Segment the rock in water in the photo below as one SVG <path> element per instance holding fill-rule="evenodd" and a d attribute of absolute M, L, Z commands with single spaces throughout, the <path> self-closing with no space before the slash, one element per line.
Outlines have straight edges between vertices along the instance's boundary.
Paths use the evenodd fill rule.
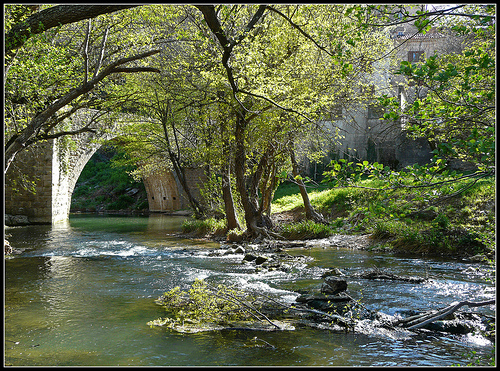
<path fill-rule="evenodd" d="M 335 295 L 339 293 L 347 290 L 347 281 L 343 278 L 338 277 L 334 276 L 328 276 L 327 278 L 326 276 L 324 283 L 323 283 L 321 288 L 321 292 L 327 294 Z"/>

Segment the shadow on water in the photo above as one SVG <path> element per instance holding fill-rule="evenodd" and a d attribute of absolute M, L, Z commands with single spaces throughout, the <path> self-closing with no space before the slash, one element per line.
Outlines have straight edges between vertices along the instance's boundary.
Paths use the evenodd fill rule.
<path fill-rule="evenodd" d="M 432 333 L 415 336 L 400 335 L 381 331 L 377 333 L 339 333 L 299 326 L 295 331 L 269 332 L 243 331 L 223 331 L 184 335 L 161 328 L 149 328 L 146 322 L 164 315 L 163 309 L 154 304 L 154 300 L 165 291 L 177 286 L 185 288 L 197 278 L 235 283 L 240 287 L 258 289 L 292 303 L 298 294 L 294 291 L 318 288 L 322 281 L 321 276 L 327 269 L 337 267 L 349 276 L 349 293 L 368 307 L 391 315 L 408 309 L 427 310 L 438 304 L 442 306 L 464 298 L 479 300 L 495 296 L 494 284 L 486 282 L 481 275 L 464 273 L 472 264 L 442 260 L 403 258 L 360 251 L 313 248 L 307 251 L 315 260 L 286 272 L 278 271 L 256 273 L 254 268 L 242 262 L 243 254 L 216 256 L 209 254 L 210 249 L 219 248 L 218 244 L 177 238 L 174 234 L 186 218 L 156 215 L 148 217 L 73 216 L 67 226 L 31 226 L 8 228 L 10 243 L 21 253 L 5 261 L 5 363 L 14 365 L 116 366 L 120 365 L 221 366 L 235 365 L 258 366 L 325 366 L 446 366 L 471 362 L 466 354 L 473 350 L 481 354 L 490 354 L 493 345 L 480 337 Z M 415 285 L 363 280 L 352 275 L 373 266 L 393 273 L 419 276 L 426 275 L 432 279 L 429 283 Z M 303 249 L 291 249 L 290 254 L 305 254 Z M 487 271 L 483 265 L 475 264 L 476 272 Z"/>

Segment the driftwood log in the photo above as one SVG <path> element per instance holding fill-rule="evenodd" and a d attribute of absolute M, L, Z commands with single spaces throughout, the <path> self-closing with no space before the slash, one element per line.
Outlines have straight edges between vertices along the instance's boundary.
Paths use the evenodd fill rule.
<path fill-rule="evenodd" d="M 393 280 L 406 282 L 413 283 L 422 283 L 428 280 L 425 278 L 419 277 L 403 276 L 397 275 L 390 273 L 384 272 L 378 269 L 374 269 L 367 272 L 357 275 L 361 278 L 368 279 L 376 279 Z"/>
<path fill-rule="evenodd" d="M 395 325 L 406 328 L 410 330 L 421 328 L 433 322 L 441 319 L 455 312 L 459 309 L 464 306 L 474 307 L 478 307 L 490 305 L 494 305 L 497 301 L 494 299 L 480 302 L 461 301 L 463 302 L 455 302 L 450 305 L 449 306 L 439 310 L 433 310 L 426 312 L 397 321 Z"/>

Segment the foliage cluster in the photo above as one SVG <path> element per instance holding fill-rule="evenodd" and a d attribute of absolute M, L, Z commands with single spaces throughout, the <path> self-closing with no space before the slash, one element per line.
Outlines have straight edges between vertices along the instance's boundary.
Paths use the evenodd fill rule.
<path fill-rule="evenodd" d="M 454 182 L 446 182 L 434 187 L 408 188 L 404 187 L 380 189 L 380 179 L 360 179 L 347 188 L 342 187 L 310 192 L 312 204 L 328 218 L 331 233 L 351 234 L 370 233 L 373 238 L 381 241 L 397 251 L 424 254 L 444 254 L 451 253 L 455 256 L 483 253 L 490 254 L 495 251 L 495 178 L 491 175 L 476 182 L 465 178 L 458 180 L 454 178 L 439 178 L 443 180 L 452 179 Z M 300 198 L 298 194 L 285 196 L 273 202 L 273 209 L 280 212 L 291 211 L 297 212 L 301 207 Z M 407 179 L 407 185 L 416 184 Z"/>
<path fill-rule="evenodd" d="M 329 236 L 333 234 L 333 230 L 328 226 L 323 224 L 317 223 L 311 220 L 304 220 L 297 223 L 292 223 L 283 225 L 280 229 L 279 234 L 286 238 L 290 240 L 315 239 L 324 238 Z"/>
<path fill-rule="evenodd" d="M 182 291 L 178 286 L 163 294 L 157 301 L 158 304 L 164 307 L 167 313 L 167 317 L 147 322 L 151 326 L 165 326 L 174 330 L 190 332 L 222 325 L 226 325 L 232 322 L 254 320 L 260 308 L 254 297 L 246 292 L 230 286 L 221 284 L 214 286 L 210 285 L 203 280 L 196 279 L 187 291 Z"/>
<path fill-rule="evenodd" d="M 197 236 L 222 236 L 226 233 L 227 229 L 227 224 L 225 220 L 218 220 L 215 218 L 211 217 L 202 220 L 194 218 L 189 219 L 183 222 L 182 227 L 182 232 L 184 233 L 191 234 Z"/>

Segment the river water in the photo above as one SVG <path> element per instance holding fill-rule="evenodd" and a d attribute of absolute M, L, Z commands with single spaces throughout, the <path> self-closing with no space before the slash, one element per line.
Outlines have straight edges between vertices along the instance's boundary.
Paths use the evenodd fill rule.
<path fill-rule="evenodd" d="M 161 327 L 149 327 L 146 323 L 165 314 L 153 301 L 164 292 L 176 286 L 186 289 L 196 278 L 230 282 L 244 288 L 259 289 L 286 302 L 293 302 L 298 295 L 297 290 L 317 287 L 322 283 L 321 274 L 328 268 L 337 267 L 347 273 L 354 273 L 375 267 L 402 275 L 429 276 L 429 283 L 417 284 L 349 279 L 348 293 L 371 309 L 392 315 L 409 310 L 425 310 L 445 306 L 457 300 L 484 301 L 495 296 L 495 285 L 485 279 L 489 268 L 482 264 L 444 260 L 396 257 L 389 254 L 321 247 L 286 249 L 291 254 L 310 256 L 314 259 L 288 271 L 256 272 L 251 265 L 242 263 L 243 254 L 215 256 L 209 252 L 220 247 L 218 243 L 177 238 L 172 234 L 179 229 L 184 217 L 153 215 L 149 217 L 74 215 L 66 225 L 51 226 L 47 225 L 12 227 L 6 229 L 11 245 L 21 253 L 5 261 L 5 365 L 114 366 L 230 366 L 438 366 L 465 365 L 471 362 L 470 353 L 474 351 L 478 355 L 491 355 L 493 344 L 479 334 L 454 335 L 434 332 L 393 334 L 388 331 L 338 333 L 327 330 L 299 327 L 292 331 L 264 332 L 240 331 L 219 331 L 191 334 L 180 334 Z M 495 306 L 465 310 L 495 315 Z M 265 342 L 273 346 L 262 347 Z"/>

